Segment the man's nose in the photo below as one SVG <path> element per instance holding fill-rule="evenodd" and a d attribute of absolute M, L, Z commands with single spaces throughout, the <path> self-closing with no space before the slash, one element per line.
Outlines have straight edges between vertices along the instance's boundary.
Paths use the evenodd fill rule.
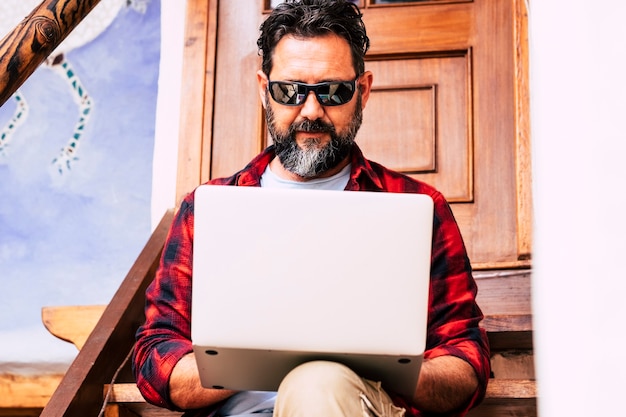
<path fill-rule="evenodd" d="M 310 91 L 300 111 L 301 116 L 309 120 L 317 120 L 322 118 L 324 114 L 324 108 L 319 102 L 316 97 L 314 92 Z"/>

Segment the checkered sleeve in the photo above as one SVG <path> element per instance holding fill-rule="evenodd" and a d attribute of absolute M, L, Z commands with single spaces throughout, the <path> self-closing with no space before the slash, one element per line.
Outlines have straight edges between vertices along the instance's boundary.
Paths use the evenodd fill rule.
<path fill-rule="evenodd" d="M 441 194 L 434 194 L 435 212 L 433 235 L 431 277 L 428 324 L 427 347 L 425 359 L 446 355 L 452 355 L 465 360 L 475 369 L 479 382 L 479 387 L 465 409 L 457 415 L 462 415 L 484 397 L 490 371 L 489 348 L 485 332 L 479 325 L 483 315 L 475 300 L 477 287 L 472 275 L 470 263 L 459 229 L 448 204 Z"/>
<path fill-rule="evenodd" d="M 159 266 L 154 280 L 147 289 L 146 294 L 145 322 L 137 331 L 132 365 L 138 388 L 147 401 L 161 407 L 176 409 L 170 398 L 169 391 L 169 379 L 174 366 L 183 356 L 192 351 L 191 336 L 191 281 L 193 225 L 193 202 L 191 194 L 183 202 L 172 224 L 165 243 Z"/>

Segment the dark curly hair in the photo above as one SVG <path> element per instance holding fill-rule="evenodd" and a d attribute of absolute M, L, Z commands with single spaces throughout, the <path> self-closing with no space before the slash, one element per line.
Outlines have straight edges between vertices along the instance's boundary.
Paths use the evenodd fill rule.
<path fill-rule="evenodd" d="M 272 56 L 277 44 L 286 34 L 305 39 L 330 34 L 335 34 L 345 39 L 350 46 L 353 64 L 357 74 L 362 74 L 364 70 L 364 57 L 369 47 L 369 41 L 359 8 L 352 2 L 345 0 L 288 0 L 273 9 L 271 13 L 260 27 L 261 34 L 257 41 L 259 52 L 262 57 L 262 71 L 269 76 L 273 65 Z"/>

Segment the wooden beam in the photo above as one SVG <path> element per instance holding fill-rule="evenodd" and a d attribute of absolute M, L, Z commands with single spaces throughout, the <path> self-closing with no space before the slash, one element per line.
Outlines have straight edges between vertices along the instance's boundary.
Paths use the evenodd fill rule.
<path fill-rule="evenodd" d="M 509 407 L 525 406 L 532 405 L 536 400 L 536 382 L 532 380 L 506 379 L 496 379 L 489 379 L 486 395 L 483 404 L 487 407 L 498 405 L 505 409 Z M 112 407 L 117 407 L 126 408 L 144 416 L 177 416 L 181 414 L 162 409 L 154 408 L 146 404 L 138 389 L 134 383 L 119 383 L 117 384 L 104 386 L 104 396 L 110 389 L 109 398 L 109 407 L 111 407 L 111 413 L 107 413 L 107 417 L 114 417 L 117 410 Z"/>
<path fill-rule="evenodd" d="M 53 335 L 60 339 L 74 344 L 80 350 L 105 310 L 106 305 L 86 305 L 82 306 L 66 306 L 42 307 L 42 320 L 47 330 Z"/>
<path fill-rule="evenodd" d="M 181 106 L 180 121 L 178 159 L 178 170 L 176 192 L 176 205 L 199 184 L 207 181 L 209 176 L 212 148 L 211 144 L 213 127 L 213 118 L 204 115 L 213 115 L 217 26 L 218 0 L 189 0 L 187 4 L 182 82 L 181 92 L 183 99 Z"/>
<path fill-rule="evenodd" d="M 0 417 L 39 417 L 42 410 L 41 408 L 0 408 Z"/>
<path fill-rule="evenodd" d="M 528 314 L 501 314 L 499 315 L 486 315 L 484 319 L 481 323 L 481 327 L 486 328 L 491 350 L 491 352 L 512 349 L 533 349 L 532 315 Z"/>
<path fill-rule="evenodd" d="M 0 106 L 4 104 L 11 96 L 92 9 L 101 0 L 45 0 L 34 9 L 20 24 L 0 41 Z"/>
<path fill-rule="evenodd" d="M 489 382 L 486 394 L 486 399 L 494 400 L 517 399 L 532 399 L 536 398 L 536 382 L 533 380 L 505 379 L 491 378 Z M 104 394 L 105 396 L 110 388 L 109 403 L 124 403 L 128 404 L 145 402 L 138 389 L 134 383 L 120 383 L 112 385 L 108 384 L 104 386 Z"/>
<path fill-rule="evenodd" d="M 141 395 L 137 387 L 134 383 L 119 383 L 111 385 L 108 384 L 104 386 L 103 396 L 106 398 L 108 393 L 108 405 L 105 413 L 105 417 L 121 417 L 123 410 L 128 410 L 138 415 L 146 417 L 172 417 L 179 416 L 183 413 L 171 411 L 148 404 Z"/>
<path fill-rule="evenodd" d="M 489 380 L 487 391 L 485 398 L 493 400 L 498 399 L 535 399 L 537 395 L 536 386 L 536 381 L 532 380 L 497 379 L 497 377 Z"/>
<path fill-rule="evenodd" d="M 52 394 L 58 386 L 63 376 L 62 374 L 26 375 L 22 375 L 10 373 L 0 374 L 0 409 L 39 409 L 38 415 L 45 406 Z"/>

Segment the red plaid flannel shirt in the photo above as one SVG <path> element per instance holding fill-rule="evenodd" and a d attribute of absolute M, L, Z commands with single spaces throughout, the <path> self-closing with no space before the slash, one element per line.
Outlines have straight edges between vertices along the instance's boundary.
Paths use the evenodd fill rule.
<path fill-rule="evenodd" d="M 479 388 L 465 408 L 449 416 L 462 416 L 483 398 L 490 372 L 489 349 L 485 331 L 478 327 L 483 315 L 475 302 L 476 286 L 461 235 L 452 213 L 442 194 L 430 186 L 390 170 L 364 158 L 356 144 L 352 153 L 351 176 L 345 189 L 351 191 L 378 191 L 427 194 L 433 197 L 435 208 L 427 341 L 425 359 L 448 355 L 460 357 L 472 365 L 479 379 Z M 133 361 L 133 367 L 138 387 L 148 401 L 159 406 L 175 409 L 170 399 L 168 383 L 173 367 L 185 355 L 191 352 L 191 281 L 192 247 L 194 228 L 194 193 L 184 199 L 170 229 L 156 276 L 146 293 L 146 323 L 138 329 Z M 212 180 L 213 184 L 244 186 L 260 186 L 261 175 L 275 155 L 271 146 L 254 159 L 242 170 L 230 177 Z M 390 393 L 396 404 L 407 409 L 407 416 L 427 416 L 396 395 Z M 207 409 L 206 416 L 213 410 Z"/>

